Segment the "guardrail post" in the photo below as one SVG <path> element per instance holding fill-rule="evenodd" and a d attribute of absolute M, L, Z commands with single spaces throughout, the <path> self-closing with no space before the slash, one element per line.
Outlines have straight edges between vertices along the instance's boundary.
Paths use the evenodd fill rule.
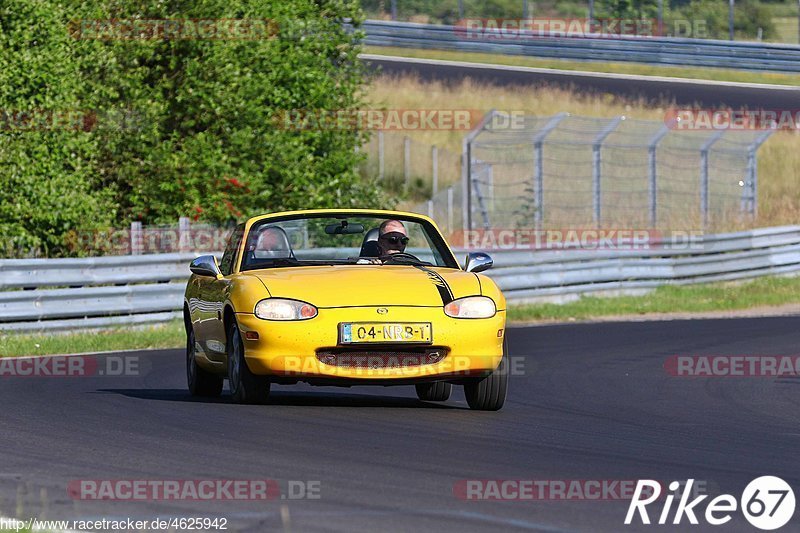
<path fill-rule="evenodd" d="M 758 179 L 758 174 L 756 154 L 759 148 L 774 132 L 774 130 L 767 130 L 759 135 L 753 143 L 748 147 L 747 164 L 747 171 L 742 190 L 742 196 L 741 211 L 750 215 L 754 218 L 757 216 L 757 205 L 758 191 L 757 187 Z"/>
<path fill-rule="evenodd" d="M 601 204 L 601 152 L 602 144 L 606 138 L 617 126 L 621 121 L 625 120 L 625 116 L 621 116 L 613 119 L 608 124 L 594 139 L 592 147 L 593 151 L 592 169 L 593 177 L 593 221 L 596 226 L 600 225 L 602 221 Z"/>
<path fill-rule="evenodd" d="M 428 200 L 427 203 L 427 214 L 429 218 L 433 218 L 434 216 L 434 204 L 433 200 Z"/>
<path fill-rule="evenodd" d="M 709 152 L 714 143 L 720 139 L 724 133 L 724 130 L 720 130 L 712 135 L 702 146 L 700 151 L 701 157 L 700 195 L 700 208 L 703 228 L 705 229 L 708 223 L 709 201 L 709 187 L 708 160 Z"/>
<path fill-rule="evenodd" d="M 190 219 L 187 217 L 179 217 L 179 231 L 178 248 L 180 252 L 186 252 L 190 251 Z"/>
<path fill-rule="evenodd" d="M 135 221 L 131 222 L 130 237 L 131 255 L 141 255 L 143 246 L 142 222 L 138 221 Z"/>
<path fill-rule="evenodd" d="M 438 147 L 433 145 L 431 149 L 432 169 L 432 195 L 436 195 L 438 191 Z"/>
<path fill-rule="evenodd" d="M 385 145 L 384 132 L 379 130 L 378 134 L 378 163 L 379 167 L 378 172 L 378 178 L 383 181 L 385 173 Z"/>
<path fill-rule="evenodd" d="M 533 189 L 534 201 L 534 225 L 536 229 L 541 229 L 543 221 L 544 205 L 543 188 L 543 143 L 547 135 L 558 126 L 561 121 L 570 114 L 562 112 L 552 117 L 542 129 L 534 136 L 532 140 L 534 147 L 535 160 L 534 169 L 534 185 Z"/>
<path fill-rule="evenodd" d="M 649 180 L 649 216 L 651 229 L 657 227 L 657 144 L 668 134 L 670 130 L 667 126 L 663 125 L 659 131 L 652 137 L 648 146 Z"/>
<path fill-rule="evenodd" d="M 410 176 L 411 154 L 411 141 L 409 137 L 405 136 L 404 139 L 404 190 L 408 191 L 410 183 Z"/>

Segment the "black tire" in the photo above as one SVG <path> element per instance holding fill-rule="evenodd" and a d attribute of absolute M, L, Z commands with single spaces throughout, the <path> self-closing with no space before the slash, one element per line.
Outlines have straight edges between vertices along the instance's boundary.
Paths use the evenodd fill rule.
<path fill-rule="evenodd" d="M 452 389 L 452 384 L 440 381 L 438 382 L 418 384 L 415 387 L 419 399 L 425 401 L 446 401 L 449 399 Z"/>
<path fill-rule="evenodd" d="M 466 399 L 469 406 L 472 410 L 497 411 L 503 407 L 507 393 L 508 379 L 508 372 L 507 353 L 504 355 L 498 368 L 488 376 L 478 380 L 465 384 L 464 389 Z"/>
<path fill-rule="evenodd" d="M 228 376 L 231 395 L 234 402 L 244 404 L 263 404 L 267 402 L 270 391 L 270 383 L 267 378 L 253 374 L 247 365 L 244 355 L 244 348 L 238 327 L 234 320 L 229 326 L 227 334 Z"/>
<path fill-rule="evenodd" d="M 187 379 L 187 383 L 189 391 L 192 396 L 211 397 L 218 397 L 222 393 L 224 377 L 212 373 L 198 366 L 195 357 L 195 335 L 192 327 L 190 326 L 187 332 L 186 361 Z"/>

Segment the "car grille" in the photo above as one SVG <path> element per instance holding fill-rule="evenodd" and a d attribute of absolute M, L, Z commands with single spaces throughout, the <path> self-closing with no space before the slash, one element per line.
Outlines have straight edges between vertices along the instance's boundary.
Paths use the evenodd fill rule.
<path fill-rule="evenodd" d="M 350 349 L 340 350 L 318 350 L 317 359 L 322 363 L 333 366 L 348 368 L 383 369 L 415 367 L 434 364 L 443 360 L 447 354 L 447 350 L 443 348 L 428 347 L 420 349 L 388 350 L 377 349 L 367 350 L 354 350 Z"/>

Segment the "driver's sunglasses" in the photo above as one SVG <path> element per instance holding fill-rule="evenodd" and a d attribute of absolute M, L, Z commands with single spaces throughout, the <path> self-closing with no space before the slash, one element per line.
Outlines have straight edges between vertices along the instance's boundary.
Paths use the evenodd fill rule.
<path fill-rule="evenodd" d="M 409 242 L 409 238 L 407 236 L 400 234 L 393 235 L 391 234 L 383 234 L 380 238 L 384 240 L 393 245 L 401 245 L 405 246 Z"/>

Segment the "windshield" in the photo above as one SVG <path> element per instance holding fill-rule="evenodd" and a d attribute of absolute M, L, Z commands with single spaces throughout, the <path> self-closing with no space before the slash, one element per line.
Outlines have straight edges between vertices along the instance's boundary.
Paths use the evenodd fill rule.
<path fill-rule="evenodd" d="M 354 215 L 337 215 L 305 216 L 282 219 L 268 219 L 254 223 L 247 235 L 241 270 L 248 270 L 292 266 L 305 266 L 325 264 L 341 264 L 433 266 L 458 268 L 438 231 L 424 220 L 358 214 Z"/>

